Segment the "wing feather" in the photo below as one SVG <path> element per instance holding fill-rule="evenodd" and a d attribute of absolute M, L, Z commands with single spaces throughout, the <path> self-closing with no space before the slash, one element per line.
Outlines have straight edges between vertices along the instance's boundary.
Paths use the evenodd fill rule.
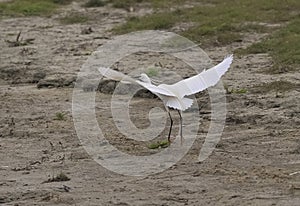
<path fill-rule="evenodd" d="M 152 83 L 147 83 L 136 80 L 120 72 L 113 70 L 109 68 L 103 67 L 99 67 L 98 70 L 102 75 L 108 78 L 116 81 L 120 81 L 123 83 L 133 83 L 138 84 L 152 92 L 152 93 L 157 94 L 157 93 L 160 94 L 167 96 L 175 96 L 174 94 L 166 89 L 160 88 L 155 85 L 151 84 Z"/>
<path fill-rule="evenodd" d="M 183 97 L 189 95 L 197 93 L 206 89 L 211 86 L 214 86 L 226 72 L 229 68 L 231 64 L 233 59 L 233 55 L 229 55 L 231 56 L 226 57 L 222 62 L 210 69 L 204 71 L 199 74 L 189 78 L 180 81 L 176 83 L 171 85 L 167 85 L 163 84 L 158 86 L 173 92 L 175 94 L 179 97 Z"/>
<path fill-rule="evenodd" d="M 136 81 L 136 83 L 137 83 L 150 91 L 155 94 L 160 94 L 162 95 L 175 97 L 175 95 L 170 91 L 166 89 L 158 87 L 158 86 L 148 83 L 145 83 L 140 81 Z"/>
<path fill-rule="evenodd" d="M 135 83 L 136 80 L 135 80 L 128 76 L 122 73 L 111 69 L 106 67 L 99 67 L 98 70 L 102 75 L 110 79 L 117 81 L 121 81 L 123 83 Z"/>

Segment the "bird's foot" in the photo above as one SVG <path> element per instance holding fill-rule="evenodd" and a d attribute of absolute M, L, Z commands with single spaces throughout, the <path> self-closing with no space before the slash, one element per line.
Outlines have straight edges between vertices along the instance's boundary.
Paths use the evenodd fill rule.
<path fill-rule="evenodd" d="M 178 137 L 175 136 L 171 136 L 168 140 L 170 145 L 172 143 L 176 140 L 177 137 L 181 138 L 180 139 L 180 142 L 182 146 L 184 142 L 185 141 L 183 137 L 181 136 L 177 136 Z"/>
<path fill-rule="evenodd" d="M 173 140 L 176 140 L 176 137 L 174 136 L 170 136 L 168 139 L 169 144 L 170 144 L 175 141 Z"/>

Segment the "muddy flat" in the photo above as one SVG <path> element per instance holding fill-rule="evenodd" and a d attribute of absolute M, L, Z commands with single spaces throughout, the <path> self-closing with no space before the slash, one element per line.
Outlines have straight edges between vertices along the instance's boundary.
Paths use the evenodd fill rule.
<path fill-rule="evenodd" d="M 127 17 L 131 15 L 130 11 L 108 7 L 82 9 L 78 3 L 74 2 L 63 7 L 60 12 L 50 17 L 14 17 L 0 19 L 0 184 L 0 205 L 174 205 L 300 205 L 300 90 L 299 85 L 300 77 L 299 68 L 290 72 L 271 75 L 260 71 L 272 67 L 273 61 L 268 53 L 236 55 L 230 69 L 222 79 L 223 84 L 227 85 L 226 102 L 227 111 L 225 127 L 221 139 L 212 154 L 204 161 L 200 163 L 196 160 L 210 125 L 211 110 L 207 91 L 195 96 L 200 108 L 199 128 L 195 142 L 186 155 L 174 165 L 165 171 L 147 176 L 135 177 L 117 174 L 98 164 L 85 150 L 75 130 L 72 114 L 72 97 L 74 83 L 82 65 L 93 51 L 115 37 L 109 29 L 125 22 Z M 139 142 L 126 139 L 118 130 L 111 117 L 110 109 L 111 93 L 96 91 L 96 113 L 98 122 L 110 143 L 122 151 L 134 155 L 152 155 L 164 149 L 149 149 L 149 142 Z M 181 72 L 187 76 L 193 73 L 183 63 L 166 56 L 148 55 L 138 55 L 119 61 L 119 69 L 124 69 L 145 64 L 162 66 L 168 68 L 182 68 Z M 267 33 L 247 33 L 241 40 L 225 45 L 206 47 L 205 51 L 215 64 L 221 61 L 225 56 L 262 39 Z M 154 107 L 164 108 L 160 99 L 139 96 L 131 99 L 131 121 L 141 128 L 149 127 L 147 116 L 150 109 Z M 74 24 L 62 24 L 58 19 L 69 11 L 81 12 L 91 16 L 93 21 Z M 267 90 L 259 85 L 276 81 L 289 82 L 294 85 L 292 89 Z M 23 45 L 13 46 L 7 41 L 15 41 L 20 31 L 20 41 L 27 42 Z M 134 11 L 138 16 L 151 11 L 138 8 Z M 175 129 L 178 128 L 178 118 L 174 112 Z M 166 139 L 167 126 L 159 139 Z"/>

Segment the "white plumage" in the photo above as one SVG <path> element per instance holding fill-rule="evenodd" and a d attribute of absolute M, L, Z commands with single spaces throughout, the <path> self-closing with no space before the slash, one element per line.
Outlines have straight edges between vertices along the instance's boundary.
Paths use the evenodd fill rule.
<path fill-rule="evenodd" d="M 229 55 L 231 56 L 226 57 L 222 62 L 208 70 L 205 70 L 197 75 L 191 77 L 170 85 L 166 84 L 161 84 L 157 86 L 152 83 L 150 78 L 146 74 L 142 73 L 138 81 L 124 74 L 105 67 L 101 67 L 98 69 L 101 74 L 106 77 L 124 83 L 133 83 L 138 84 L 150 91 L 159 97 L 163 102 L 171 120 L 171 126 L 169 132 L 168 139 L 170 142 L 170 138 L 173 121 L 168 108 L 172 108 L 177 110 L 180 116 L 181 123 L 181 127 L 180 134 L 182 139 L 182 121 L 181 112 L 187 109 L 192 106 L 193 100 L 185 97 L 191 95 L 197 93 L 217 84 L 220 79 L 228 70 L 233 60 L 233 55 Z"/>

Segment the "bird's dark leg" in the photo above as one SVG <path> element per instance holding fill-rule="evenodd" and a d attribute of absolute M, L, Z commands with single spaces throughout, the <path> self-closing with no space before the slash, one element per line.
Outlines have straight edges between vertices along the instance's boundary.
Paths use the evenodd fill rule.
<path fill-rule="evenodd" d="M 168 113 L 171 123 L 168 136 L 168 141 L 170 144 L 171 140 L 170 142 L 170 137 L 172 129 L 173 124 L 173 120 L 171 116 L 170 111 L 168 111 Z"/>
<path fill-rule="evenodd" d="M 179 110 L 176 111 L 178 112 L 180 119 L 180 130 L 181 144 L 182 144 L 183 137 L 182 132 L 182 125 L 183 127 L 182 122 L 182 118 L 181 111 Z"/>

